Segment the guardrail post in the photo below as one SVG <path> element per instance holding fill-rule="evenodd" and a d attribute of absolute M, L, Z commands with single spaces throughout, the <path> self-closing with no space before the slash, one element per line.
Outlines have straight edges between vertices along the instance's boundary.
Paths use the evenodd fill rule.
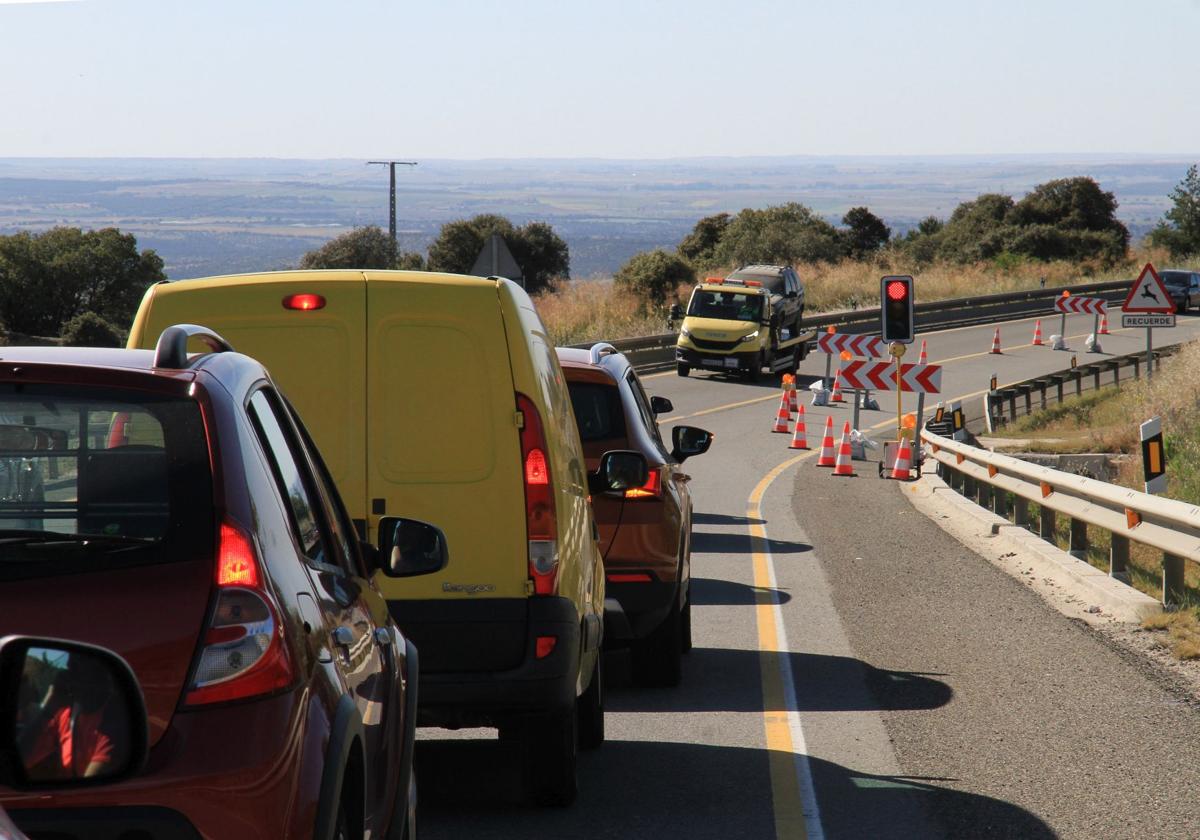
<path fill-rule="evenodd" d="M 1140 376 L 1140 362 L 1139 358 L 1135 356 L 1136 357 L 1132 357 L 1132 363 L 1134 370 L 1134 378 L 1139 380 Z"/>
<path fill-rule="evenodd" d="M 1069 553 L 1074 557 L 1081 560 L 1086 560 L 1089 548 L 1087 529 L 1087 523 L 1081 519 L 1070 518 L 1070 542 Z"/>
<path fill-rule="evenodd" d="M 1017 417 L 1016 398 L 1016 392 L 1014 390 L 1009 392 L 1010 421 L 1014 423 Z"/>
<path fill-rule="evenodd" d="M 1032 413 L 1032 387 L 1028 386 L 1024 386 L 1022 389 L 1024 398 L 1026 414 L 1028 415 Z"/>
<path fill-rule="evenodd" d="M 1029 501 L 1024 497 L 1017 495 L 1014 499 L 1014 522 L 1018 527 L 1028 528 L 1030 524 L 1029 507 Z"/>
<path fill-rule="evenodd" d="M 1056 519 L 1056 515 L 1053 510 L 1044 505 L 1040 505 L 1040 527 L 1039 532 L 1042 539 L 1051 543 L 1055 543 Z"/>
<path fill-rule="evenodd" d="M 1047 408 L 1047 386 L 1045 381 L 1039 381 L 1038 386 L 1040 391 L 1041 405 L 1041 409 L 1044 410 Z"/>
<path fill-rule="evenodd" d="M 1075 381 L 1076 387 L 1077 397 L 1082 397 L 1082 371 L 1078 369 L 1075 373 Z"/>
<path fill-rule="evenodd" d="M 976 483 L 974 478 L 964 472 L 961 474 L 962 484 L 962 494 L 966 497 L 972 499 L 976 498 Z"/>
<path fill-rule="evenodd" d="M 1101 371 L 1098 366 L 1093 368 L 1094 390 L 1099 390 L 1101 386 L 1100 377 L 1101 379 Z"/>
<path fill-rule="evenodd" d="M 1163 559 L 1162 571 L 1163 605 L 1167 607 L 1176 607 L 1182 605 L 1185 598 L 1184 575 L 1184 561 L 1181 557 L 1169 554 L 1164 554 Z"/>
<path fill-rule="evenodd" d="M 1056 383 L 1057 397 L 1058 402 L 1062 403 L 1064 399 L 1064 380 L 1061 376 L 1055 378 Z"/>
<path fill-rule="evenodd" d="M 1114 364 L 1113 373 L 1114 371 L 1114 384 L 1119 390 L 1120 384 L 1120 366 L 1119 362 Z"/>
<path fill-rule="evenodd" d="M 976 482 L 976 500 L 979 505 L 985 509 L 990 509 L 991 505 L 991 485 L 981 480 Z"/>
<path fill-rule="evenodd" d="M 1129 538 L 1115 533 L 1111 535 L 1109 576 L 1126 583 L 1129 582 L 1128 564 L 1130 543 Z"/>
<path fill-rule="evenodd" d="M 997 515 L 1003 517 L 1007 517 L 1007 491 L 998 487 L 992 487 L 993 512 Z"/>

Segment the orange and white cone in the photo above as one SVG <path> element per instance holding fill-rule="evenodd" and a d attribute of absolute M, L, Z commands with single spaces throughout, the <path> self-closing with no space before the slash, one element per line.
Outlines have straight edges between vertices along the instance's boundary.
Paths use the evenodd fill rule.
<path fill-rule="evenodd" d="M 836 463 L 833 436 L 833 423 L 832 416 L 828 416 L 823 438 L 821 449 L 817 463 L 817 467 L 835 467 Z"/>
<path fill-rule="evenodd" d="M 1036 322 L 1033 336 L 1032 345 L 1039 346 L 1044 344 L 1042 334 L 1041 322 L 1039 318 Z"/>
<path fill-rule="evenodd" d="M 1099 335 L 1110 335 L 1106 311 L 1101 311 L 1100 324 L 1098 332 Z"/>
<path fill-rule="evenodd" d="M 920 351 L 918 359 L 918 364 L 923 365 L 928 364 L 927 353 L 927 341 L 923 338 L 921 345 Z"/>
<path fill-rule="evenodd" d="M 912 455 L 910 444 L 906 436 L 899 443 L 896 460 L 891 475 L 891 479 L 904 480 L 909 480 L 911 467 Z"/>
<path fill-rule="evenodd" d="M 840 370 L 834 372 L 835 374 L 830 401 L 834 403 L 843 403 L 845 400 L 842 394 L 840 380 Z"/>
<path fill-rule="evenodd" d="M 803 405 L 799 405 L 794 434 L 788 449 L 794 449 L 807 450 L 810 448 L 807 442 L 805 418 L 805 411 Z"/>
<path fill-rule="evenodd" d="M 833 475 L 838 476 L 851 477 L 855 476 L 852 466 L 852 454 L 850 438 L 850 424 L 848 420 L 844 426 L 836 457 Z"/>
<path fill-rule="evenodd" d="M 789 423 L 790 423 L 789 403 L 788 398 L 785 392 L 781 398 L 781 402 L 777 412 L 777 417 L 772 432 L 788 434 L 790 431 Z"/>
<path fill-rule="evenodd" d="M 797 388 L 793 387 L 786 390 L 785 393 L 788 399 L 790 414 L 797 414 L 799 404 L 798 397 L 798 393 Z"/>
<path fill-rule="evenodd" d="M 1000 329 L 998 326 L 995 330 L 992 345 L 990 352 L 992 354 L 1000 354 L 1002 353 L 1000 345 Z"/>

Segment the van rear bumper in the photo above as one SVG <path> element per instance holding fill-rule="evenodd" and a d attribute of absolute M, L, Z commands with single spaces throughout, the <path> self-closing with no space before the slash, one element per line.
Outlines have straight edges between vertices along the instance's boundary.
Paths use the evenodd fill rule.
<path fill-rule="evenodd" d="M 417 645 L 421 663 L 418 726 L 496 726 L 523 715 L 565 708 L 574 701 L 578 675 L 581 625 L 575 605 L 569 599 L 551 595 L 517 599 L 427 600 L 389 601 L 389 611 L 406 636 Z M 537 638 L 547 636 L 557 639 L 550 654 L 537 658 Z"/>

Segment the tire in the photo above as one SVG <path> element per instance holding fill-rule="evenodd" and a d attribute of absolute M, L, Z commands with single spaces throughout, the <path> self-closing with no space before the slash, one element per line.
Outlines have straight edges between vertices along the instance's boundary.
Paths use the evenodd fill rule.
<path fill-rule="evenodd" d="M 333 840 L 351 840 L 351 835 L 348 818 L 347 818 L 344 807 L 339 806 L 334 829 Z"/>
<path fill-rule="evenodd" d="M 407 796 L 399 802 L 404 810 L 394 814 L 386 836 L 388 840 L 417 840 L 418 834 L 418 821 L 419 807 L 418 790 L 415 769 L 410 777 Z"/>
<path fill-rule="evenodd" d="M 748 372 L 748 379 L 752 382 L 757 383 L 763 380 L 763 375 L 762 370 L 765 362 L 761 350 L 757 355 L 754 362 Z"/>
<path fill-rule="evenodd" d="M 530 800 L 537 804 L 561 807 L 570 806 L 576 798 L 578 790 L 577 778 L 578 720 L 575 705 L 569 708 L 546 714 L 531 717 L 525 721 L 524 744 L 524 776 L 527 794 Z"/>
<path fill-rule="evenodd" d="M 686 364 L 682 363 L 677 363 L 677 372 L 678 376 L 686 378 L 690 372 L 690 366 Z"/>
<path fill-rule="evenodd" d="M 1182 312 L 1186 314 L 1190 310 L 1191 306 L 1191 301 L 1190 296 L 1185 298 L 1183 309 L 1182 308 Z"/>
<path fill-rule="evenodd" d="M 690 598 L 681 611 L 681 635 L 680 640 L 681 644 L 680 648 L 683 655 L 688 655 L 691 651 L 693 646 L 692 641 L 691 606 Z"/>
<path fill-rule="evenodd" d="M 633 681 L 639 685 L 651 687 L 673 687 L 679 685 L 682 677 L 683 621 L 682 612 L 676 598 L 664 620 L 652 633 L 632 646 L 631 651 Z"/>
<path fill-rule="evenodd" d="M 601 656 L 598 655 L 589 687 L 577 702 L 579 749 L 589 750 L 598 748 L 603 744 L 605 737 L 605 729 L 603 695 L 603 670 Z"/>

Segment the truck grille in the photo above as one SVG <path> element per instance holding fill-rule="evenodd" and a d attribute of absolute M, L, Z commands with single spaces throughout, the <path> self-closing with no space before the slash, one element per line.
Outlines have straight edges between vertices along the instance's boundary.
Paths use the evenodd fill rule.
<path fill-rule="evenodd" d="M 730 341 L 717 341 L 698 338 L 694 335 L 689 338 L 693 345 L 702 350 L 719 351 L 726 352 L 735 349 L 740 342 L 738 340 Z"/>

